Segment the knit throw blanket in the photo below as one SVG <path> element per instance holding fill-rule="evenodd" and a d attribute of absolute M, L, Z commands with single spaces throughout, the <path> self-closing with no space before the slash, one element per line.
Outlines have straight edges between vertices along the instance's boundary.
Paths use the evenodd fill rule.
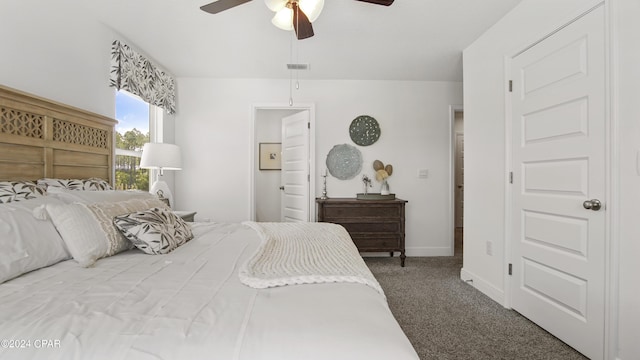
<path fill-rule="evenodd" d="M 346 230 L 342 226 L 328 223 L 267 223 L 243 222 L 254 229 L 262 239 L 262 243 L 257 251 L 243 266 L 240 270 L 239 275 L 241 282 L 253 288 L 264 288 L 300 284 L 342 282 L 360 283 L 368 285 L 384 295 L 383 290 L 364 262 Z"/>

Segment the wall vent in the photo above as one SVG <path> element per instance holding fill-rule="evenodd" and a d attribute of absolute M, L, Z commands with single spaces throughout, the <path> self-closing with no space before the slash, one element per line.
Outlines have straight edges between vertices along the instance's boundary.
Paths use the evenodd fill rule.
<path fill-rule="evenodd" d="M 308 70 L 309 68 L 309 64 L 297 63 L 288 63 L 287 65 L 287 69 L 290 70 Z"/>

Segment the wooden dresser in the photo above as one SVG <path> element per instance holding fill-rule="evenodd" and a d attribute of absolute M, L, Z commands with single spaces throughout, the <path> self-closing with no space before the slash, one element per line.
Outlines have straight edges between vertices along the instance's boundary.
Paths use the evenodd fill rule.
<path fill-rule="evenodd" d="M 391 256 L 396 252 L 400 252 L 401 267 L 405 262 L 405 205 L 407 201 L 399 199 L 391 200 L 358 200 L 354 198 L 332 198 L 328 199 L 316 199 L 317 207 L 317 221 L 335 223 L 344 226 L 349 233 L 360 252 L 390 252 Z"/>

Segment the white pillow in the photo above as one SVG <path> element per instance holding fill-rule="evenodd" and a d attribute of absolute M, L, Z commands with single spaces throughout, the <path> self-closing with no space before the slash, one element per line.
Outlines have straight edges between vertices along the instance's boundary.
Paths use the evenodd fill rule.
<path fill-rule="evenodd" d="M 138 248 L 148 254 L 167 254 L 193 238 L 193 234 L 190 227 L 186 222 L 169 210 L 162 208 L 153 208 L 147 210 L 139 211 L 134 213 L 118 216 L 113 219 L 114 224 L 122 233 L 127 238 Z"/>
<path fill-rule="evenodd" d="M 132 248 L 132 244 L 116 229 L 113 223 L 113 217 L 156 207 L 165 207 L 164 203 L 157 199 L 132 199 L 121 202 L 102 202 L 90 204 L 79 203 L 65 204 L 47 204 L 46 208 L 48 213 L 74 259 L 82 266 L 87 267 L 91 266 L 100 258 L 114 255 L 118 253 Z"/>
<path fill-rule="evenodd" d="M 52 222 L 48 220 L 44 221 L 36 219 L 32 214 L 32 210 L 43 204 L 62 205 L 60 200 L 43 197 L 35 199 L 22 201 L 18 203 L 4 204 L 0 205 L 0 283 L 30 271 L 51 265 L 70 258 L 69 254 L 62 239 L 56 230 Z"/>
<path fill-rule="evenodd" d="M 67 203 L 81 202 L 87 204 L 99 202 L 118 202 L 133 199 L 157 199 L 157 196 L 145 191 L 135 190 L 115 190 L 93 191 L 70 190 L 70 189 L 59 187 L 48 187 L 47 195 L 57 198 Z"/>

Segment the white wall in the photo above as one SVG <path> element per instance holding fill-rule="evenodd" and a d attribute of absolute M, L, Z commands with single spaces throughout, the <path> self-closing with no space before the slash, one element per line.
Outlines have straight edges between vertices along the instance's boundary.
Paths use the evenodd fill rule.
<path fill-rule="evenodd" d="M 174 131 L 175 127 L 175 114 L 170 115 L 163 109 L 162 142 L 165 143 L 175 143 L 175 135 Z M 164 171 L 163 179 L 162 180 L 166 182 L 170 190 L 174 196 L 174 204 L 175 202 L 175 175 L 176 171 Z M 181 210 L 173 204 L 170 206 L 175 210 Z M 150 179 L 150 187 L 153 181 L 156 179 Z M 155 170 L 151 173 L 155 173 L 159 170 Z M 154 174 L 149 175 L 153 176 Z"/>
<path fill-rule="evenodd" d="M 600 1 L 594 0 L 525 0 L 464 51 L 465 157 L 465 233 L 463 278 L 473 279 L 473 285 L 500 303 L 505 304 L 505 242 L 504 225 L 506 172 L 505 163 L 505 90 L 504 59 L 537 40 Z M 640 111 L 637 105 L 640 94 L 640 36 L 640 26 L 637 22 L 640 12 L 639 1 L 613 0 L 606 3 L 608 9 L 616 10 L 608 13 L 610 26 L 614 31 L 614 55 L 612 66 L 618 75 L 613 84 L 613 123 L 618 125 L 614 132 L 614 150 L 620 153 L 620 164 L 614 164 L 614 174 L 620 181 L 611 185 L 620 193 L 619 204 L 609 203 L 614 225 L 619 224 L 618 233 L 614 235 L 612 247 L 615 272 L 619 272 L 619 283 L 611 282 L 614 303 L 610 304 L 612 330 L 607 359 L 640 359 L 640 345 L 637 340 L 640 332 L 640 312 L 637 305 L 640 300 L 636 277 L 640 272 L 637 257 L 640 252 L 637 202 L 640 198 L 640 180 L 635 165 L 637 152 L 640 148 Z M 493 241 L 493 256 L 485 255 L 486 241 Z M 487 204 L 491 204 L 491 211 L 487 211 Z"/>
<path fill-rule="evenodd" d="M 362 151 L 364 162 L 363 171 L 373 177 L 372 162 L 376 159 L 394 165 L 394 172 L 390 179 L 391 190 L 400 198 L 408 200 L 406 227 L 408 253 L 412 255 L 447 255 L 451 253 L 451 231 L 448 227 L 450 174 L 449 165 L 450 138 L 449 105 L 462 103 L 462 85 L 458 83 L 434 82 L 303 80 L 299 91 L 293 95 L 296 103 L 316 103 L 316 185 L 315 196 L 320 196 L 322 189 L 321 173 L 325 168 L 326 155 L 334 145 L 345 143 L 354 145 L 349 136 L 348 129 L 351 122 L 357 115 L 366 114 L 376 117 L 382 129 L 379 141 L 368 147 L 357 147 Z M 273 103 L 286 104 L 289 97 L 289 80 L 227 79 L 205 79 L 179 78 L 179 111 L 176 122 L 176 142 L 183 148 L 183 171 L 176 173 L 176 201 L 180 208 L 196 210 L 203 217 L 218 221 L 241 221 L 249 218 L 249 183 L 251 171 L 251 108 L 253 104 Z M 329 177 L 327 194 L 331 197 L 353 197 L 362 190 L 361 175 L 349 181 L 342 181 Z M 426 168 L 430 171 L 428 179 L 417 179 L 418 168 Z"/>
<path fill-rule="evenodd" d="M 75 9 L 66 7 L 63 2 L 53 1 L 0 1 L 0 42 L 2 49 L 0 60 L 0 84 L 113 118 L 115 114 L 115 102 L 114 89 L 109 87 L 109 67 L 111 43 L 115 35 L 112 30 L 97 22 L 79 14 Z"/>

